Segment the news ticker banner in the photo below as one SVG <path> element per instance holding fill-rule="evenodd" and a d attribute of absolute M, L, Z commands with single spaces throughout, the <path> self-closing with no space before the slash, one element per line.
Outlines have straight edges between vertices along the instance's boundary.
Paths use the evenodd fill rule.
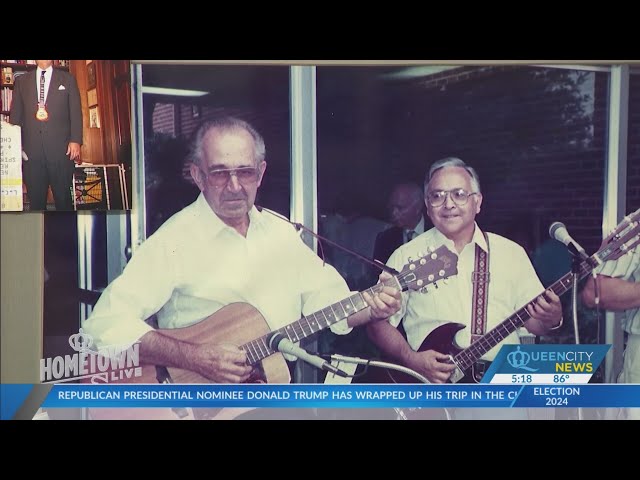
<path fill-rule="evenodd" d="M 482 378 L 482 383 L 501 384 L 515 383 L 520 384 L 587 384 L 605 357 L 612 345 L 570 345 L 548 344 L 536 344 L 532 345 L 503 345 L 491 365 Z"/>
<path fill-rule="evenodd" d="M 588 383 L 611 345 L 503 345 L 480 384 L 350 385 L 313 385 L 303 384 L 281 385 L 257 384 L 227 385 L 210 384 L 196 385 L 113 383 L 124 380 L 134 380 L 141 372 L 139 353 L 135 345 L 119 355 L 106 354 L 97 357 L 79 347 L 76 354 L 41 360 L 41 385 L 2 385 L 1 418 L 31 418 L 39 408 L 170 408 L 191 407 L 216 408 L 234 407 L 263 408 L 386 408 L 414 407 L 419 408 L 496 407 L 636 407 L 640 396 L 630 385 L 594 385 Z M 76 384 L 79 379 L 89 383 Z M 531 385 L 541 385 L 532 390 Z"/>
<path fill-rule="evenodd" d="M 2 419 L 32 418 L 39 408 L 102 408 L 121 409 L 150 408 L 223 408 L 233 407 L 271 408 L 520 408 L 568 407 L 576 408 L 640 407 L 640 384 L 541 385 L 451 384 L 359 384 L 355 385 L 333 384 L 196 384 L 186 385 L 164 384 L 66 384 L 24 385 L 2 384 Z"/>

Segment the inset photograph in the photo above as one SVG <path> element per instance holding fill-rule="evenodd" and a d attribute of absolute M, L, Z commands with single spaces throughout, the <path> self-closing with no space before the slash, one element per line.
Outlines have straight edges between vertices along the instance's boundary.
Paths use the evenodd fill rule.
<path fill-rule="evenodd" d="M 130 64 L 129 60 L 1 60 L 1 102 L 0 106 L 1 166 L 1 211 L 14 211 L 130 210 L 131 174 L 131 85 Z"/>

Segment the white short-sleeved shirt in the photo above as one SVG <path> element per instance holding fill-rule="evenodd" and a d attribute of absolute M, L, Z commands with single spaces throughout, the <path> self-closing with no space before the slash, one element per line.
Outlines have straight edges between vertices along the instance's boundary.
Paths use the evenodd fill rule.
<path fill-rule="evenodd" d="M 615 260 L 608 261 L 597 267 L 593 270 L 598 274 L 634 282 L 640 282 L 640 246 L 636 246 L 635 248 Z M 633 309 L 629 309 L 624 312 L 624 317 L 622 322 L 622 326 L 625 331 L 636 335 L 640 334 L 640 307 Z"/>
<path fill-rule="evenodd" d="M 458 256 L 457 275 L 449 278 L 446 282 L 438 281 L 438 288 L 431 286 L 426 294 L 415 291 L 404 292 L 401 310 L 389 319 L 391 324 L 397 327 L 402 319 L 408 342 L 414 350 L 418 350 L 429 333 L 438 326 L 451 322 L 463 324 L 467 327 L 456 334 L 456 342 L 460 348 L 466 348 L 470 343 L 471 305 L 473 292 L 471 278 L 475 262 L 475 245 L 477 244 L 486 251 L 487 247 L 484 236 L 476 224 L 472 240 Z M 490 255 L 489 265 L 490 279 L 486 331 L 489 331 L 541 294 L 544 289 L 524 249 L 514 242 L 496 234 L 489 233 Z M 437 248 L 444 244 L 455 254 L 455 244 L 434 227 L 396 250 L 389 259 L 388 265 L 400 271 L 409 257 L 416 258 L 427 251 L 427 247 Z M 516 331 L 505 339 L 502 343 L 520 343 L 518 335 Z M 493 348 L 483 358 L 490 361 L 494 358 L 500 348 Z"/>

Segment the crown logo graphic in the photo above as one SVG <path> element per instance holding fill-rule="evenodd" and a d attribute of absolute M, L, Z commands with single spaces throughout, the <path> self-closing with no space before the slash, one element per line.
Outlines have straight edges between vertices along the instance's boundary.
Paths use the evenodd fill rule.
<path fill-rule="evenodd" d="M 91 335 L 85 333 L 81 327 L 78 334 L 72 335 L 69 338 L 69 344 L 75 351 L 83 353 L 90 353 L 91 351 L 90 347 L 93 345 L 93 339 Z"/>
<path fill-rule="evenodd" d="M 531 358 L 530 354 L 525 351 L 521 351 L 521 347 L 518 345 L 516 351 L 509 353 L 507 357 L 508 362 L 512 367 L 532 372 L 538 371 L 540 369 L 534 369 L 527 366 L 530 362 Z"/>

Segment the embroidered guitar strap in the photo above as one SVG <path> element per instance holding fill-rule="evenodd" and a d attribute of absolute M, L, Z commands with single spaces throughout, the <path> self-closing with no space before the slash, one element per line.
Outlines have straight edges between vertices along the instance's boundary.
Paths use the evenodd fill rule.
<path fill-rule="evenodd" d="M 476 244 L 475 251 L 475 262 L 474 271 L 472 275 L 473 293 L 471 319 L 471 343 L 473 343 L 485 334 L 487 322 L 488 296 L 488 290 L 490 281 L 489 264 L 489 241 L 487 233 L 483 232 L 487 246 L 486 253 L 480 246 Z"/>

